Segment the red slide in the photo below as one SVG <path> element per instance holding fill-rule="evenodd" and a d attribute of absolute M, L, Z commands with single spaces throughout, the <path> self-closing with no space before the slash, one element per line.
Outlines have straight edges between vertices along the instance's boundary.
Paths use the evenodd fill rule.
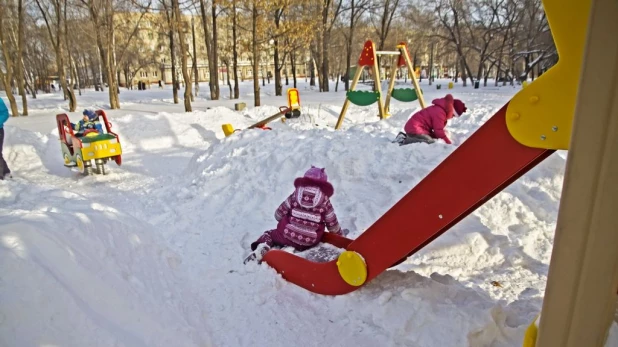
<path fill-rule="evenodd" d="M 492 117 L 366 231 L 355 240 L 350 240 L 326 233 L 324 241 L 360 254 L 365 260 L 367 267 L 367 283 L 384 271 L 410 256 L 435 239 L 550 155 L 554 151 L 527 147 L 517 142 L 508 132 L 505 114 L 508 103 Z M 280 250 L 271 250 L 265 254 L 263 260 L 275 269 L 286 280 L 315 293 L 329 295 L 339 295 L 348 293 L 360 288 L 348 284 L 341 278 L 335 260 L 325 263 L 316 263 Z M 416 222 L 409 224 L 410 219 Z"/>

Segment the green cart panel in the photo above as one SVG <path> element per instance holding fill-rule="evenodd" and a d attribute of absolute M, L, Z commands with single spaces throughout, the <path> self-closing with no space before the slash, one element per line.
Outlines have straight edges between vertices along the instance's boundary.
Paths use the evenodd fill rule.
<path fill-rule="evenodd" d="M 84 136 L 86 137 L 82 137 L 79 139 L 83 142 L 81 143 L 90 143 L 98 141 L 115 139 L 117 138 L 113 135 L 109 134 L 99 134 L 99 135 L 92 137 Z"/>

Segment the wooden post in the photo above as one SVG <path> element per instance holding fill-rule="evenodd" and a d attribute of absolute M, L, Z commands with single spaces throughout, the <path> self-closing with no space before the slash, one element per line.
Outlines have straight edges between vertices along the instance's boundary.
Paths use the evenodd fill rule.
<path fill-rule="evenodd" d="M 384 106 L 385 115 L 390 116 L 390 106 L 391 94 L 393 90 L 395 82 L 395 75 L 397 71 L 398 66 L 398 57 L 400 56 L 395 56 L 391 61 L 392 66 L 391 64 L 390 78 L 389 85 L 387 91 Z"/>
<path fill-rule="evenodd" d="M 432 81 L 433 75 L 433 64 L 434 48 L 434 44 L 432 41 L 430 48 L 430 56 L 429 69 L 428 84 L 431 85 L 432 85 L 433 79 Z"/>
<path fill-rule="evenodd" d="M 346 98 L 340 114 L 336 124 L 335 129 L 338 130 L 341 126 L 343 122 L 344 117 L 350 102 L 346 95 Z M 348 92 L 350 91 L 354 91 L 364 68 L 363 66 L 357 64 L 357 69 L 354 76 L 352 83 L 349 88 Z"/>
<path fill-rule="evenodd" d="M 423 94 L 416 78 L 415 72 L 414 72 L 411 61 L 406 48 L 407 47 L 403 46 L 399 48 L 399 49 L 405 60 L 408 71 L 409 74 L 415 89 L 417 93 L 419 102 L 421 106 L 421 108 L 425 108 L 427 106 L 426 105 Z"/>
<path fill-rule="evenodd" d="M 386 115 L 384 109 L 384 105 L 382 97 L 381 84 L 380 74 L 377 56 L 376 53 L 375 46 L 373 51 L 374 59 L 373 69 L 374 73 L 374 91 L 378 91 L 378 100 L 377 100 L 379 111 L 379 115 L 380 119 L 385 119 Z"/>
<path fill-rule="evenodd" d="M 603 346 L 615 311 L 618 286 L 618 180 L 618 42 L 615 37 L 618 32 L 618 3 L 614 0 L 593 0 L 589 24 L 572 134 L 554 244 L 536 346 L 585 347 Z"/>

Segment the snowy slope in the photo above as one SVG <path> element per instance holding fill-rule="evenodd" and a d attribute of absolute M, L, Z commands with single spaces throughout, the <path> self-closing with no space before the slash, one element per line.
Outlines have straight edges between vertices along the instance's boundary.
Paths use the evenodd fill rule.
<path fill-rule="evenodd" d="M 266 106 L 235 113 L 230 107 L 234 101 L 197 99 L 195 112 L 186 114 L 170 102 L 170 90 L 122 91 L 123 109 L 108 112 L 124 146 L 123 166 L 111 164 L 108 176 L 82 177 L 62 166 L 53 116 L 65 106 L 58 95 L 41 97 L 30 117 L 9 120 L 4 153 L 16 178 L 0 184 L 0 270 L 4 275 L 0 279 L 0 345 L 125 346 L 287 346 L 291 345 L 380 346 L 520 346 L 525 329 L 541 308 L 565 164 L 563 154 L 555 154 L 406 262 L 386 272 L 353 294 L 337 297 L 317 296 L 286 282 L 266 265 L 241 265 L 249 245 L 260 233 L 275 226 L 274 210 L 293 189 L 292 181 L 311 165 L 325 166 L 336 192 L 332 200 L 341 223 L 357 237 L 454 150 L 455 146 L 418 144 L 401 147 L 389 143 L 418 105 L 393 102 L 391 119 L 377 122 L 375 107 L 350 107 L 343 131 L 332 131 L 343 100 L 343 92 L 322 94 L 300 85 L 303 117 L 288 123 L 272 122 L 273 131 L 242 131 L 224 139 L 220 124 L 229 123 L 240 129 L 276 112 L 284 97 L 262 97 Z M 466 100 L 470 113 L 451 122 L 449 129 L 456 145 L 464 141 L 516 91 L 510 88 L 454 89 L 454 95 Z M 81 100 L 83 106 L 106 106 L 104 93 L 86 92 Z M 248 104 L 252 97 L 249 83 L 241 89 Z M 618 346 L 615 323 L 608 346 Z M 445 93 L 426 87 L 429 99 Z"/>

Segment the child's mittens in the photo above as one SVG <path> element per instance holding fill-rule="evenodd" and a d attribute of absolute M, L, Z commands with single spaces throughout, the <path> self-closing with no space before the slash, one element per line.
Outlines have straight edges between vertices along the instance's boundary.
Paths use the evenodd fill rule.
<path fill-rule="evenodd" d="M 347 229 L 341 229 L 341 235 L 345 237 L 346 236 L 349 234 L 349 230 Z"/>

